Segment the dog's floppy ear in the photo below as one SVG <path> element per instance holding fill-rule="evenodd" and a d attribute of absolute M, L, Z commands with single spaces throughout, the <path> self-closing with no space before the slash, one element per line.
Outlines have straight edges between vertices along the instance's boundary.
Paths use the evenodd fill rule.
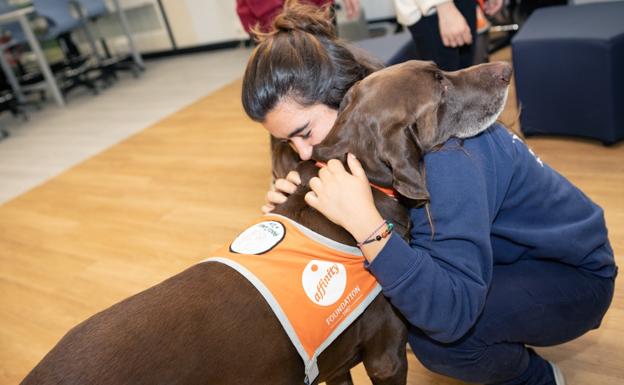
<path fill-rule="evenodd" d="M 409 126 L 408 131 L 409 137 L 412 141 L 419 149 L 423 154 L 429 151 L 437 144 L 435 143 L 437 136 L 438 125 L 437 110 L 435 109 L 428 109 L 420 114 L 413 123 Z"/>
<path fill-rule="evenodd" d="M 300 159 L 298 155 L 287 142 L 284 141 L 271 136 L 272 166 L 272 171 L 274 179 L 285 178 L 290 171 L 295 169 L 300 161 Z"/>
<path fill-rule="evenodd" d="M 429 200 L 429 194 L 426 188 L 426 181 L 425 177 L 421 172 L 421 163 L 423 154 L 418 146 L 411 139 L 411 127 L 397 127 L 389 131 L 386 144 L 390 143 L 391 145 L 384 146 L 383 157 L 392 171 L 393 187 L 397 192 L 406 198 L 413 201 L 421 202 Z"/>
<path fill-rule="evenodd" d="M 404 147 L 398 149 L 391 154 L 388 154 L 393 174 L 393 187 L 402 195 L 412 200 L 419 201 L 429 201 L 429 195 L 426 185 L 426 177 L 424 173 L 423 154 L 431 149 L 435 144 L 437 128 L 437 113 L 435 109 L 428 109 L 419 115 L 411 125 L 394 130 L 392 131 L 397 135 L 405 136 L 402 138 L 393 138 L 394 143 L 404 144 Z"/>

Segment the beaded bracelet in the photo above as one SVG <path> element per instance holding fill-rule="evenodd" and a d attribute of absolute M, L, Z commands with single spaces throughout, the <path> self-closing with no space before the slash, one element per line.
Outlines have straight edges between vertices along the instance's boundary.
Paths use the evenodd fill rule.
<path fill-rule="evenodd" d="M 388 220 L 384 220 L 384 222 L 371 233 L 364 241 L 357 243 L 358 247 L 383 239 L 390 235 L 394 227 L 394 224 Z M 375 235 L 385 224 L 386 228 L 379 234 L 375 236 Z"/>

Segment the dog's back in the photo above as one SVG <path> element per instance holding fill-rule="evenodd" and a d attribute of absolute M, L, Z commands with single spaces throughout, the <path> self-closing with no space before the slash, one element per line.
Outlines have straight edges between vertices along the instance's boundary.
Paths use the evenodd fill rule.
<path fill-rule="evenodd" d="M 68 332 L 23 381 L 23 385 L 72 384 L 226 384 L 245 383 L 244 379 L 264 378 L 269 383 L 297 383 L 301 381 L 303 370 L 297 353 L 264 300 L 251 284 L 239 274 L 225 265 L 204 263 L 198 264 L 159 284 L 125 300 L 91 317 Z M 275 362 L 284 362 L 287 367 L 267 367 L 265 357 Z"/>
<path fill-rule="evenodd" d="M 304 376 L 302 360 L 264 298 L 248 280 L 228 266 L 216 263 L 200 263 L 151 288 L 129 298 L 93 316 L 70 330 L 23 381 L 21 385 L 82 384 L 98 385 L 145 384 L 237 384 L 254 383 L 291 384 L 302 383 Z M 379 295 L 359 319 L 319 356 L 320 381 L 345 380 L 350 368 L 363 360 L 371 372 L 383 378 L 398 375 L 388 372 L 385 366 L 388 360 L 378 358 L 390 355 L 399 377 L 405 377 L 405 327 L 384 297 Z M 305 183 L 278 212 L 338 241 L 354 242 L 342 229 L 331 223 L 303 202 Z M 317 170 L 308 164 L 300 170 L 306 181 Z"/>

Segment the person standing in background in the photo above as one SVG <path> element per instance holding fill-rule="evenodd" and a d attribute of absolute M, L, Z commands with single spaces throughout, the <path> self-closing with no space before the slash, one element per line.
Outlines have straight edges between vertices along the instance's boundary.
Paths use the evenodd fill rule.
<path fill-rule="evenodd" d="M 476 37 L 476 0 L 393 0 L 395 6 L 398 22 L 408 28 L 417 47 L 421 60 L 433 60 L 441 70 L 452 71 L 472 66 L 474 59 L 474 45 L 472 44 Z M 487 0 L 482 4 L 486 15 L 492 15 L 500 10 L 503 0 Z"/>
<path fill-rule="evenodd" d="M 282 11 L 284 4 L 284 0 L 236 0 L 236 11 L 246 32 L 250 33 L 251 29 L 258 25 L 261 32 L 267 32 L 270 28 L 273 19 Z M 359 0 L 343 0 L 342 2 L 345 8 L 348 18 L 352 19 L 358 16 L 360 11 L 360 7 Z M 307 0 L 302 2 L 320 6 L 328 4 L 333 4 L 334 0 Z"/>

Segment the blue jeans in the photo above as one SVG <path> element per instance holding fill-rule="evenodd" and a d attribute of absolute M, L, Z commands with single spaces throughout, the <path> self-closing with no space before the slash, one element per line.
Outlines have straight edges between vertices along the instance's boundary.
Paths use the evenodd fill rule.
<path fill-rule="evenodd" d="M 458 341 L 446 344 L 432 340 L 415 327 L 410 329 L 409 342 L 416 356 L 423 365 L 434 372 L 468 382 L 487 384 L 510 385 L 555 385 L 549 363 L 525 345 L 542 346 L 552 346 L 572 340 L 599 326 L 602 319 L 610 304 L 613 295 L 615 278 L 602 278 L 570 266 L 550 261 L 524 260 L 513 264 L 494 266 L 493 277 L 483 312 L 471 330 Z"/>

